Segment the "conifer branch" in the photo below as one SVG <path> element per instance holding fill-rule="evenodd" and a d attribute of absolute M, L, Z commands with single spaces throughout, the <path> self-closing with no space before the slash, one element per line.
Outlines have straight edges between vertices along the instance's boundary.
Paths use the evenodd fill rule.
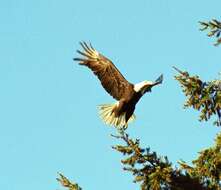
<path fill-rule="evenodd" d="M 181 71 L 175 67 L 172 67 L 180 73 L 174 77 L 180 84 L 184 93 L 187 98 L 187 99 L 184 105 L 184 109 L 185 108 L 191 107 L 201 112 L 200 113 L 199 120 L 201 121 L 205 121 L 210 120 L 211 116 L 216 115 L 217 119 L 213 124 L 217 126 L 221 126 L 221 80 L 219 80 L 219 79 L 207 82 L 203 82 L 197 75 L 195 76 L 190 76 L 188 72 L 185 72 Z"/>
<path fill-rule="evenodd" d="M 183 161 L 179 162 L 180 165 L 183 170 L 192 178 L 198 178 L 203 185 L 211 189 L 221 190 L 221 133 L 219 133 L 216 138 L 215 141 L 215 145 L 211 147 L 199 152 L 199 156 L 196 160 L 192 161 L 193 165 L 194 166 L 189 166 L 188 164 Z"/>
<path fill-rule="evenodd" d="M 151 152 L 149 148 L 140 148 L 140 139 L 131 139 L 128 134 L 124 132 L 119 135 L 112 135 L 112 136 L 122 140 L 124 143 L 124 145 L 118 145 L 111 147 L 115 150 L 123 154 L 126 158 L 122 159 L 121 162 L 124 165 L 123 170 L 131 173 L 134 177 L 133 183 L 140 183 L 140 189 L 143 190 L 188 190 L 192 189 L 197 190 L 210 190 L 210 188 L 204 188 L 200 181 L 198 177 L 192 178 L 188 175 L 187 175 L 181 170 L 176 168 L 174 169 L 166 156 L 162 157 L 163 156 L 158 156 L 156 152 Z"/>
<path fill-rule="evenodd" d="M 68 189 L 69 190 L 82 190 L 82 188 L 76 183 L 71 182 L 69 179 L 62 174 L 60 173 L 58 173 L 59 177 L 60 178 L 56 178 L 58 182 L 60 182 L 62 186 Z"/>
<path fill-rule="evenodd" d="M 215 37 L 217 39 L 215 44 L 213 45 L 217 46 L 221 44 L 221 36 L 220 38 L 221 30 L 221 22 L 215 19 L 210 20 L 212 21 L 206 22 L 201 22 L 201 21 L 199 22 L 201 26 L 200 30 L 202 31 L 206 30 L 210 30 L 209 31 L 207 34 L 208 37 Z"/>

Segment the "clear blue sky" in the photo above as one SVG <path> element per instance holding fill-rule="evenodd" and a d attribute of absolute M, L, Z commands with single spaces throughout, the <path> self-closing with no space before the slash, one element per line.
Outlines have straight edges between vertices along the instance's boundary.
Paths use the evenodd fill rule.
<path fill-rule="evenodd" d="M 0 19 L 1 23 L 0 36 L 0 84 L 1 88 L 0 99 L 0 125 L 1 129 L 0 138 L 0 166 L 1 170 L 0 187 L 5 190 L 37 190 L 41 189 L 50 190 L 61 189 L 55 179 L 58 171 L 81 184 L 84 190 L 103 189 L 109 190 L 116 189 L 139 189 L 138 185 L 132 184 L 132 176 L 122 171 L 122 167 L 120 163 L 121 155 L 110 148 L 118 142 L 109 136 L 116 130 L 103 125 L 98 116 L 96 106 L 103 103 L 115 102 L 102 88 L 97 80 L 89 70 L 76 64 L 71 59 L 76 56 L 76 49 L 80 48 L 78 42 L 82 40 L 90 41 L 94 47 L 112 60 L 129 81 L 136 83 L 145 80 L 153 80 L 163 72 L 165 81 L 161 86 L 154 88 L 151 94 L 145 95 L 139 103 L 136 110 L 137 121 L 129 126 L 128 132 L 131 136 L 140 138 L 143 146 L 148 146 L 162 155 L 167 155 L 174 164 L 180 159 L 190 161 L 196 157 L 198 151 L 213 144 L 213 139 L 219 129 L 212 126 L 212 122 L 206 123 L 198 123 L 198 112 L 191 110 L 183 110 L 182 106 L 185 98 L 178 84 L 173 78 L 175 71 L 171 69 L 173 65 L 181 69 L 186 69 L 193 74 L 197 74 L 206 80 L 214 79 L 220 70 L 220 47 L 216 48 L 212 46 L 213 40 L 207 38 L 205 33 L 201 33 L 198 29 L 198 20 L 220 19 L 221 0 L 208 1 L 142 0 L 138 1 L 114 0 L 110 1 L 98 0 L 89 1 L 65 0 L 61 1 L 45 0 L 32 1 L 24 0 L 1 0 L 0 5 Z"/>

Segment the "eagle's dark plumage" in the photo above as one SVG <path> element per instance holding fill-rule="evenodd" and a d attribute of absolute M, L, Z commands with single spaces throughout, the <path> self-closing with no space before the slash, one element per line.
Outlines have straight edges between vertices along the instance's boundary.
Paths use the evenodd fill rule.
<path fill-rule="evenodd" d="M 90 46 L 83 42 L 84 43 L 80 43 L 84 50 L 84 52 L 77 50 L 77 52 L 85 57 L 86 58 L 76 58 L 73 60 L 78 61 L 79 61 L 80 65 L 84 65 L 90 68 L 99 79 L 100 80 L 102 85 L 107 92 L 117 100 L 120 100 L 124 95 L 127 91 L 129 89 L 133 89 L 133 85 L 129 83 L 115 66 L 110 60 L 99 53 L 93 48 L 91 44 L 90 45 Z"/>
<path fill-rule="evenodd" d="M 152 87 L 161 83 L 162 83 L 163 78 L 162 74 L 155 82 L 148 81 L 144 81 L 135 85 L 127 81 L 124 77 L 112 62 L 112 61 L 107 58 L 98 52 L 93 48 L 91 44 L 89 45 L 84 42 L 80 43 L 84 51 L 76 51 L 84 57 L 82 58 L 74 58 L 74 60 L 79 62 L 80 65 L 84 65 L 91 69 L 101 82 L 102 85 L 107 92 L 114 98 L 119 101 L 114 104 L 105 104 L 100 106 L 100 114 L 105 123 L 108 124 L 113 125 L 120 128 L 127 126 L 128 121 L 131 121 L 135 119 L 134 112 L 136 104 L 145 92 L 151 91 Z"/>

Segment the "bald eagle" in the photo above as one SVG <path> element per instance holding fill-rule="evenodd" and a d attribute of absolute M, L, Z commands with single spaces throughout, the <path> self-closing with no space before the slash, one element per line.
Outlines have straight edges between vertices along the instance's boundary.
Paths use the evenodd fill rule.
<path fill-rule="evenodd" d="M 105 124 L 115 126 L 116 128 L 123 129 L 127 128 L 129 122 L 134 121 L 135 117 L 134 113 L 135 107 L 141 97 L 147 92 L 151 92 L 152 87 L 162 83 L 163 79 L 162 73 L 154 82 L 150 81 L 145 81 L 135 84 L 128 82 L 112 62 L 112 61 L 107 58 L 93 48 L 91 44 L 88 44 L 84 42 L 79 42 L 83 49 L 83 51 L 76 51 L 84 57 L 80 58 L 74 58 L 74 61 L 78 61 L 80 65 L 86 66 L 92 70 L 94 74 L 98 77 L 103 87 L 111 96 L 117 100 L 117 102 L 113 104 L 103 104 L 99 106 L 99 114 L 101 118 L 105 123 Z"/>

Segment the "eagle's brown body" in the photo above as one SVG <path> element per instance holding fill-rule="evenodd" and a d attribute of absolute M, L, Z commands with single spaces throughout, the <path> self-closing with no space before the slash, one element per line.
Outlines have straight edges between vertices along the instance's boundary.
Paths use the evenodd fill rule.
<path fill-rule="evenodd" d="M 125 112 L 126 113 L 125 117 L 126 121 L 127 122 L 134 112 L 135 108 L 136 105 L 139 100 L 142 96 L 143 95 L 139 92 L 135 92 L 133 88 L 135 86 L 131 84 L 127 91 L 127 93 L 125 93 L 124 98 L 123 96 L 119 102 L 118 106 L 116 106 L 114 110 L 113 110 L 116 116 L 120 116 L 121 114 Z"/>
<path fill-rule="evenodd" d="M 151 91 L 152 87 L 161 83 L 162 83 L 163 78 L 162 74 L 155 82 L 148 81 L 144 81 L 135 85 L 127 81 L 124 77 L 111 61 L 98 52 L 90 45 L 90 46 L 84 42 L 85 43 L 80 43 L 85 52 L 77 51 L 80 54 L 84 56 L 84 58 L 75 58 L 74 60 L 79 62 L 80 65 L 84 65 L 91 69 L 101 82 L 102 85 L 107 92 L 117 100 L 117 103 L 113 104 L 104 104 L 99 106 L 100 111 L 100 115 L 106 124 L 113 125 L 120 128 L 127 126 L 128 122 L 135 119 L 134 111 L 136 105 L 139 100 L 146 92 Z"/>

